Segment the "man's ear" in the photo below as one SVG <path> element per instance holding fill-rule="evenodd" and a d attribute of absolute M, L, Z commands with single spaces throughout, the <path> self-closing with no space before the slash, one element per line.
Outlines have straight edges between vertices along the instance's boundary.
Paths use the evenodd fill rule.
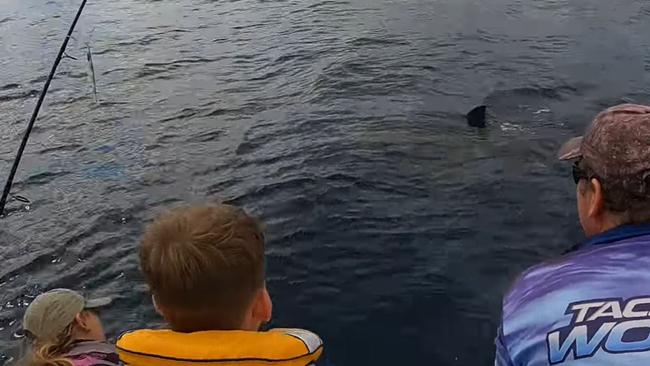
<path fill-rule="evenodd" d="M 590 186 L 588 190 L 589 203 L 588 210 L 588 215 L 591 217 L 596 217 L 603 214 L 604 210 L 604 194 L 602 186 L 598 179 L 592 178 L 589 182 Z"/>
<path fill-rule="evenodd" d="M 259 291 L 255 298 L 252 310 L 252 317 L 257 320 L 266 323 L 270 321 L 272 317 L 272 302 L 268 291 L 265 286 L 261 291 Z"/>

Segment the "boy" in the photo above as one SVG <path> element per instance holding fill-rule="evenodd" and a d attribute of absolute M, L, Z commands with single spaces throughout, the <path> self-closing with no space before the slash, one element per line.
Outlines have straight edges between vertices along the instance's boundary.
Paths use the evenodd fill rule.
<path fill-rule="evenodd" d="M 260 326 L 271 319 L 272 305 L 265 283 L 264 237 L 260 223 L 242 210 L 230 205 L 216 204 L 180 208 L 161 215 L 147 229 L 142 240 L 139 254 L 141 268 L 152 294 L 155 308 L 171 326 L 171 330 L 140 330 L 125 334 L 117 342 L 118 351 L 123 362 L 133 366 L 227 363 L 241 365 L 275 364 L 282 365 L 309 365 L 316 361 L 322 353 L 322 342 L 318 336 L 305 330 L 287 329 L 259 332 Z"/>

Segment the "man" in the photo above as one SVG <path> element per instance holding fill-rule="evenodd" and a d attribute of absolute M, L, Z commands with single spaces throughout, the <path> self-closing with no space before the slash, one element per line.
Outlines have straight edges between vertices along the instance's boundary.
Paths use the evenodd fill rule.
<path fill-rule="evenodd" d="M 318 360 L 323 350 L 321 339 L 314 333 L 300 329 L 283 329 L 260 331 L 261 326 L 271 320 L 272 304 L 266 287 L 265 270 L 265 245 L 262 227 L 257 220 L 239 208 L 223 204 L 207 204 L 180 208 L 161 215 L 146 229 L 140 248 L 140 266 L 151 291 L 156 310 L 164 317 L 171 329 L 167 330 L 140 330 L 125 334 L 118 340 L 117 345 L 121 360 L 131 366 L 204 365 L 208 364 L 301 366 L 310 365 Z"/>
<path fill-rule="evenodd" d="M 560 160 L 574 161 L 573 176 L 576 185 L 577 205 L 580 222 L 588 239 L 574 250 L 561 258 L 531 268 L 520 277 L 504 300 L 502 322 L 496 342 L 497 346 L 496 365 L 650 365 L 650 106 L 624 104 L 605 110 L 598 115 L 582 137 L 572 139 L 563 146 L 559 155 Z"/>

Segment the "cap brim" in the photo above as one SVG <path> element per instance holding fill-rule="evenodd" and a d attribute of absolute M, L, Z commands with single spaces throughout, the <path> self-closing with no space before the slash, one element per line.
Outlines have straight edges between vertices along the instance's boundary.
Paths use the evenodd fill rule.
<path fill-rule="evenodd" d="M 105 307 L 111 304 L 113 300 L 109 297 L 104 297 L 100 298 L 92 299 L 86 301 L 84 308 L 87 309 L 95 309 Z"/>
<path fill-rule="evenodd" d="M 560 149 L 558 153 L 558 159 L 563 160 L 570 160 L 577 159 L 582 157 L 582 151 L 581 147 L 583 139 L 581 135 L 580 137 L 575 137 L 566 142 Z"/>

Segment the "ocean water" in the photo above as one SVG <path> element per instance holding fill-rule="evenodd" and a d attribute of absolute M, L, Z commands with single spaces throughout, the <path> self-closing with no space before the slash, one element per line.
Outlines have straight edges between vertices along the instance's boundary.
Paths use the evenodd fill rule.
<path fill-rule="evenodd" d="M 116 304 L 102 315 L 109 335 L 144 326 L 159 326 L 137 266 L 136 247 L 144 226 L 157 213 L 178 203 L 222 200 L 239 204 L 268 223 L 268 280 L 275 306 L 273 325 L 304 327 L 319 333 L 325 341 L 327 365 L 491 365 L 502 295 L 521 269 L 560 253 L 581 239 L 569 166 L 555 161 L 555 152 L 564 140 L 580 133 L 596 111 L 624 101 L 650 103 L 650 3 L 643 0 L 592 1 L 584 0 L 300 0 L 178 1 L 123 0 L 89 1 L 67 53 L 54 80 L 19 170 L 13 192 L 30 199 L 29 205 L 12 199 L 0 224 L 0 364 L 11 360 L 20 344 L 20 319 L 25 307 L 38 292 L 55 287 L 71 287 L 93 295 L 116 295 Z M 79 1 L 65 0 L 3 0 L 0 10 L 0 179 L 4 182 L 27 121 Z M 463 115 L 479 103 L 488 105 L 489 126 L 481 131 L 466 126 Z M 87 45 L 93 50 L 99 101 L 94 103 L 85 55 Z"/>

